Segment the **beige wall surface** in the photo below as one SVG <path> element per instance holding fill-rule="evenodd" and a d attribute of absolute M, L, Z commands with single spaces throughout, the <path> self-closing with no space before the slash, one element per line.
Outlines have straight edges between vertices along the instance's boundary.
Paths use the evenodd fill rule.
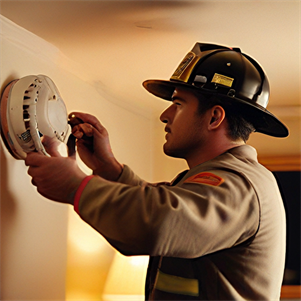
<path fill-rule="evenodd" d="M 1 300 L 63 300 L 65 293 L 65 278 L 67 251 L 66 241 L 67 237 L 67 222 L 68 212 L 66 206 L 52 203 L 39 196 L 31 184 L 25 164 L 22 160 L 16 160 L 10 155 L 1 139 L 1 227 Z M 13 24 L 1 18 L 1 91 L 9 81 L 28 75 L 44 73 L 53 76 L 55 72 L 53 60 L 57 54 L 55 48 L 49 47 L 34 36 L 29 34 Z M 22 35 L 21 40 L 18 35 Z"/>
<path fill-rule="evenodd" d="M 37 193 L 35 187 L 31 185 L 30 178 L 27 174 L 27 168 L 22 160 L 16 160 L 10 155 L 1 139 L 0 149 L 1 177 L 1 300 L 75 300 L 86 294 L 87 300 L 100 300 L 106 278 L 116 251 L 109 246 L 103 238 L 83 222 L 69 206 L 48 201 Z M 131 166 L 134 171 L 147 180 L 156 178 L 152 169 L 152 162 L 160 160 L 160 156 L 153 153 L 162 153 L 161 147 L 151 145 L 155 134 L 152 128 L 152 116 L 148 116 L 147 111 L 141 113 L 136 110 L 106 99 L 101 94 L 98 86 L 86 82 L 83 74 L 78 74 L 75 63 L 71 62 L 53 46 L 0 15 L 1 29 L 1 91 L 12 80 L 25 76 L 43 74 L 49 76 L 57 86 L 69 112 L 76 110 L 92 113 L 98 117 L 109 131 L 113 150 L 120 161 Z M 138 295 L 143 293 L 142 287 L 133 292 Z M 79 161 L 80 166 L 88 173 L 90 172 Z"/>

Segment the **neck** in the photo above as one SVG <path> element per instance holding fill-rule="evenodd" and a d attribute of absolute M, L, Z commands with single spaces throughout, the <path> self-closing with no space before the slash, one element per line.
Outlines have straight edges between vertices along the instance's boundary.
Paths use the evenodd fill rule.
<path fill-rule="evenodd" d="M 246 144 L 242 141 L 228 141 L 216 140 L 212 142 L 214 143 L 209 143 L 207 144 L 203 147 L 193 154 L 190 154 L 190 156 L 186 158 L 185 158 L 190 169 L 191 169 L 196 166 L 212 159 L 218 156 L 235 147 L 237 147 Z"/>

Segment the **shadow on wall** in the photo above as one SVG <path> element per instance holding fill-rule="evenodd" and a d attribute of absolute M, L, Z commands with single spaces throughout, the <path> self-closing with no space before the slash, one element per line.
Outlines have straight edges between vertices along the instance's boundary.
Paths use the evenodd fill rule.
<path fill-rule="evenodd" d="M 10 192 L 8 188 L 8 168 L 7 159 L 4 153 L 4 143 L 1 136 L 0 149 L 0 298 L 2 301 L 2 296 L 4 289 L 5 283 L 4 279 L 7 274 L 7 265 L 5 264 L 9 255 L 9 240 L 12 236 L 11 234 L 16 215 L 16 202 Z M 18 78 L 17 75 L 12 74 L 5 80 L 4 80 L 1 86 L 1 93 L 3 92 L 5 87 L 12 81 Z"/>
<path fill-rule="evenodd" d="M 17 208 L 17 203 L 12 194 L 10 193 L 8 185 L 8 168 L 7 159 L 3 151 L 4 145 L 2 140 L 0 143 L 0 166 L 1 170 L 0 177 L 0 189 L 1 193 L 0 200 L 0 208 L 1 216 L 0 214 L 1 225 L 0 229 L 1 245 L 1 285 L 3 289 L 5 286 L 3 282 L 5 281 L 6 269 L 5 260 L 8 256 L 9 251 L 7 247 L 10 245 L 9 241 L 13 236 L 13 226 L 16 222 Z"/>

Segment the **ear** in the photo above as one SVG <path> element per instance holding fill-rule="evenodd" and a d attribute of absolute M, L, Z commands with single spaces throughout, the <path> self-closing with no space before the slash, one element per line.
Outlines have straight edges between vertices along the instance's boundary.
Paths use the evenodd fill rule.
<path fill-rule="evenodd" d="M 210 109 L 211 118 L 208 127 L 209 130 L 214 130 L 218 128 L 221 124 L 225 118 L 225 111 L 222 106 L 216 105 Z"/>

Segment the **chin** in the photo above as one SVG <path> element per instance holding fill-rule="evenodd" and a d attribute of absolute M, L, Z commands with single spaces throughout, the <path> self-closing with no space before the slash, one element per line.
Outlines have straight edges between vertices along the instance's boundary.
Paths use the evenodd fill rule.
<path fill-rule="evenodd" d="M 165 145 L 164 144 L 163 149 L 164 153 L 168 156 L 170 157 L 179 158 L 185 158 L 185 156 L 181 153 L 182 152 L 176 149 L 169 148 Z"/>

